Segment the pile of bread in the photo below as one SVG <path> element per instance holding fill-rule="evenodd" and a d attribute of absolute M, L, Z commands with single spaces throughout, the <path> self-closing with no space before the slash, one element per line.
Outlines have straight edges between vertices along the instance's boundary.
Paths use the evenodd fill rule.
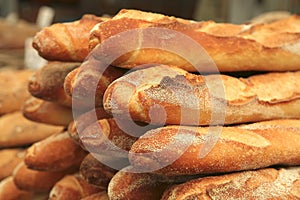
<path fill-rule="evenodd" d="M 34 73 L 29 80 L 28 89 L 32 96 L 22 107 L 23 115 L 33 121 L 65 128 L 57 133 L 31 144 L 25 151 L 19 165 L 1 183 L 0 196 L 9 189 L 2 185 L 15 184 L 14 190 L 32 195 L 41 192 L 46 193 L 50 199 L 172 199 L 300 199 L 300 81 L 300 60 L 299 47 L 300 17 L 295 15 L 266 24 L 223 24 L 210 21 L 199 22 L 134 10 L 122 10 L 111 19 L 87 15 L 75 22 L 53 25 L 44 29 L 36 35 L 33 44 L 41 56 L 49 60 L 48 64 Z M 198 44 L 208 53 L 203 61 L 203 52 L 194 51 Z"/>

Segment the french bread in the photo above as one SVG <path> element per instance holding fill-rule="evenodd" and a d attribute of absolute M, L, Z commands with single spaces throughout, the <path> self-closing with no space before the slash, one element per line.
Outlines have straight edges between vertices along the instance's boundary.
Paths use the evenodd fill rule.
<path fill-rule="evenodd" d="M 1 159 L 0 166 L 0 181 L 5 178 L 11 176 L 14 169 L 19 163 L 23 161 L 25 153 L 24 149 L 18 148 L 11 148 L 9 149 L 4 149 L 0 150 L 0 161 Z"/>
<path fill-rule="evenodd" d="M 0 199 L 7 200 L 32 200 L 34 193 L 31 191 L 22 190 L 17 187 L 14 182 L 12 176 L 9 176 L 0 182 Z"/>
<path fill-rule="evenodd" d="M 1 101 L 0 108 L 0 115 L 20 110 L 21 109 L 23 104 L 30 95 L 30 94 L 27 90 L 27 86 L 29 77 L 34 73 L 32 70 L 21 70 L 5 69 L 1 69 L 0 72 L 0 103 Z"/>
<path fill-rule="evenodd" d="M 1 129 L 0 146 L 1 148 L 8 147 L 17 147 L 29 145 L 46 138 L 53 134 L 61 132 L 64 128 L 61 126 L 56 126 L 38 123 L 29 120 L 24 117 L 21 112 L 10 113 L 5 115 L 0 118 L 0 131 Z"/>
<path fill-rule="evenodd" d="M 72 98 L 64 92 L 64 82 L 65 78 L 69 72 L 78 67 L 81 63 L 63 62 L 50 62 L 38 70 L 30 77 L 28 85 L 28 92 L 35 97 L 48 101 L 55 102 L 59 104 L 71 107 L 72 105 Z"/>
<path fill-rule="evenodd" d="M 127 68 L 132 68 L 138 65 L 153 63 L 157 63 L 177 66 L 188 71 L 218 71 L 222 72 L 229 71 L 276 71 L 299 70 L 300 56 L 298 53 L 298 44 L 300 40 L 299 32 L 300 28 L 299 23 L 300 17 L 296 15 L 267 24 L 243 24 L 239 25 L 227 23 L 217 23 L 213 21 L 204 21 L 198 22 L 180 19 L 181 18 L 170 17 L 159 14 L 133 10 L 127 10 L 123 9 L 111 19 L 105 22 L 97 24 L 91 32 L 90 41 L 90 49 L 94 49 L 95 54 L 100 49 L 94 48 L 99 44 L 104 45 L 103 49 L 104 57 L 109 56 L 118 58 L 111 65 Z M 213 60 L 218 70 L 211 66 Z M 162 35 L 168 35 L 168 37 L 162 37 Z M 207 53 L 211 58 L 206 57 Z M 124 55 L 120 56 L 123 51 Z M 200 60 L 203 56 L 204 60 Z"/>
<path fill-rule="evenodd" d="M 274 120 L 230 127 L 203 127 L 181 126 L 175 125 L 151 130 L 137 140 L 133 145 L 129 153 L 129 159 L 132 166 L 141 171 L 153 171 L 158 174 L 162 174 L 170 176 L 179 175 L 206 174 L 221 173 L 261 168 L 274 165 L 300 165 L 300 120 Z M 217 139 L 216 142 L 212 139 Z"/>
<path fill-rule="evenodd" d="M 65 79 L 64 87 L 67 94 L 69 94 L 73 99 L 81 102 L 85 102 L 87 104 L 92 108 L 98 107 L 102 105 L 103 95 L 106 89 L 111 82 L 125 74 L 126 70 L 119 68 L 111 66 L 107 66 L 103 65 L 102 61 L 100 61 L 92 57 L 87 60 L 88 61 L 83 62 L 80 68 L 76 69 L 69 73 Z"/>
<path fill-rule="evenodd" d="M 27 149 L 24 161 L 28 168 L 30 169 L 44 171 L 61 171 L 66 170 L 71 167 L 75 167 L 79 168 L 80 164 L 87 153 L 78 145 L 70 138 L 67 132 L 55 134 L 45 139 L 35 143 Z"/>
<path fill-rule="evenodd" d="M 154 124 L 174 124 L 193 125 L 234 124 L 284 118 L 300 118 L 300 111 L 299 86 L 300 71 L 292 72 L 270 73 L 255 75 L 245 78 L 238 78 L 226 75 L 214 75 L 216 74 L 202 76 L 189 73 L 183 70 L 162 65 L 143 69 L 132 72 L 116 80 L 109 86 L 104 95 L 104 108 L 108 113 L 122 115 L 130 117 L 135 121 L 139 121 Z"/>
<path fill-rule="evenodd" d="M 173 186 L 165 191 L 161 200 L 172 200 L 195 199 L 219 200 L 224 199 L 278 199 L 295 200 L 300 198 L 300 171 L 299 166 L 295 168 L 279 169 L 270 168 L 257 170 L 258 171 L 247 171 L 236 173 L 201 178 L 189 181 L 188 182 Z"/>
<path fill-rule="evenodd" d="M 79 116 L 74 116 L 78 113 L 73 113 L 73 116 L 75 118 L 68 126 L 68 132 L 70 137 L 78 144 L 84 149 L 85 149 L 84 145 L 82 145 L 82 143 L 80 140 L 78 132 L 80 132 L 81 133 L 86 127 L 95 122 L 99 119 L 111 118 L 111 116 L 105 111 L 103 107 L 98 107 L 82 114 L 77 115 Z"/>
<path fill-rule="evenodd" d="M 30 97 L 24 104 L 22 110 L 24 117 L 32 121 L 47 124 L 58 126 L 62 126 L 67 127 L 70 122 L 73 121 L 72 110 L 70 107 L 65 106 L 52 102 L 47 101 L 33 97 Z"/>
<path fill-rule="evenodd" d="M 110 200 L 128 200 L 126 199 L 135 200 L 141 200 L 139 199 L 148 200 L 157 200 L 161 198 L 163 191 L 169 186 L 173 184 L 167 181 L 161 181 L 162 177 L 154 174 L 142 173 L 133 173 L 121 170 L 114 175 L 109 184 L 108 189 L 108 195 Z"/>
<path fill-rule="evenodd" d="M 129 151 L 132 145 L 137 139 L 141 135 L 151 128 L 146 126 L 145 128 L 140 127 L 140 128 L 131 127 L 127 120 L 120 120 L 116 121 L 113 117 L 109 119 L 102 119 L 88 126 L 82 131 L 78 133 L 80 142 L 85 148 L 91 152 L 104 155 L 110 155 L 113 153 L 122 154 Z"/>
<path fill-rule="evenodd" d="M 88 154 L 84 159 L 81 164 L 80 169 L 80 173 L 83 178 L 89 183 L 95 185 L 104 189 L 107 189 L 109 182 L 114 175 L 117 171 L 117 170 L 105 165 L 106 164 L 101 163 L 101 160 L 99 160 L 92 154 Z"/>
<path fill-rule="evenodd" d="M 85 181 L 79 175 L 75 174 L 73 175 L 67 175 L 55 184 L 51 191 L 50 192 L 49 196 L 49 200 L 58 200 L 56 199 L 63 200 L 79 200 L 83 198 L 102 191 L 104 190 L 93 185 L 89 184 Z"/>
<path fill-rule="evenodd" d="M 13 174 L 13 178 L 14 182 L 19 189 L 30 191 L 39 192 L 49 192 L 56 182 L 60 180 L 62 178 L 68 173 L 74 173 L 75 169 L 69 169 L 66 171 L 55 172 L 41 171 L 32 170 L 28 168 L 27 167 L 24 162 L 22 162 L 15 168 Z"/>
<path fill-rule="evenodd" d="M 33 47 L 38 51 L 39 55 L 43 57 L 48 60 L 63 61 L 75 61 L 80 62 L 84 60 L 89 52 L 88 46 L 89 36 L 89 32 L 96 24 L 107 20 L 107 18 L 94 16 L 95 15 L 85 15 L 79 20 L 67 23 L 57 23 L 43 29 L 34 36 L 33 43 Z"/>

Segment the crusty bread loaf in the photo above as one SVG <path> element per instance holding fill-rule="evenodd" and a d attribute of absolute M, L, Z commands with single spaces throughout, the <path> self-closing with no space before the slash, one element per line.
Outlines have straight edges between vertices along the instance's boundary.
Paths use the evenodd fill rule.
<path fill-rule="evenodd" d="M 27 167 L 24 162 L 22 162 L 14 169 L 13 176 L 14 181 L 17 187 L 23 190 L 25 190 L 37 192 L 47 192 L 51 190 L 55 183 L 65 176 L 68 172 L 70 173 L 74 172 L 75 169 L 69 169 L 66 171 L 55 172 L 41 171 L 32 170 L 28 168 Z"/>
<path fill-rule="evenodd" d="M 172 68 L 164 65 L 160 65 L 154 67 L 138 70 L 122 77 L 113 82 L 106 91 L 104 97 L 104 107 L 108 113 L 130 116 L 133 120 L 156 124 L 177 124 L 194 125 L 225 124 L 231 124 L 251 122 L 273 119 L 286 118 L 300 118 L 300 81 L 300 71 L 294 72 L 269 73 L 251 76 L 247 78 L 237 78 L 225 75 L 209 75 L 203 76 L 192 74 L 176 68 Z"/>
<path fill-rule="evenodd" d="M 297 168 L 279 169 L 279 170 L 271 168 L 256 170 L 258 171 L 247 171 L 217 176 L 201 178 L 178 185 L 172 187 L 165 191 L 161 200 L 205 199 L 209 200 L 234 199 L 280 199 L 293 200 L 300 199 L 300 170 L 298 166 Z"/>
<path fill-rule="evenodd" d="M 12 173 L 15 167 L 21 162 L 22 162 L 24 157 L 25 153 L 24 149 L 18 148 L 12 148 L 10 149 L 4 149 L 0 150 L 0 161 L 1 159 L 0 166 L 0 181 L 5 178 L 12 175 Z"/>
<path fill-rule="evenodd" d="M 89 111 L 74 117 L 75 118 L 68 126 L 68 132 L 70 137 L 84 149 L 85 149 L 84 145 L 81 143 L 78 132 L 81 132 L 88 126 L 100 119 L 111 118 L 111 116 L 105 111 L 103 107 L 98 107 Z M 73 113 L 73 116 L 77 114 L 75 113 Z"/>
<path fill-rule="evenodd" d="M 132 173 L 121 170 L 115 174 L 109 184 L 108 189 L 108 195 L 110 200 L 142 200 L 140 199 L 147 200 L 154 200 L 159 199 L 166 188 L 172 184 L 172 183 L 165 181 L 161 181 L 162 177 L 154 174 L 140 173 Z"/>
<path fill-rule="evenodd" d="M 202 46 L 221 72 L 228 71 L 275 71 L 300 70 L 300 55 L 298 54 L 300 37 L 298 33 L 300 29 L 299 23 L 300 17 L 296 15 L 267 24 L 246 24 L 238 25 L 226 23 L 217 23 L 210 21 L 195 22 L 153 13 L 149 13 L 135 10 L 122 10 L 110 20 L 99 24 L 91 31 L 90 48 L 92 49 L 99 43 L 104 44 L 107 39 L 113 38 L 113 42 L 107 42 L 107 46 L 102 48 L 108 56 L 119 55 L 114 52 L 125 52 L 125 54 L 114 61 L 112 65 L 127 68 L 132 68 L 138 65 L 152 63 L 157 63 L 177 66 L 190 71 L 216 71 L 209 63 L 213 62 L 208 60 L 202 61 L 201 57 L 206 57 L 204 52 L 193 46 L 198 44 Z M 122 32 L 124 38 L 112 37 Z M 188 39 L 184 38 L 180 33 L 184 34 Z M 161 37 L 167 33 L 168 37 Z M 188 60 L 197 64 L 191 64 Z"/>
<path fill-rule="evenodd" d="M 65 61 L 83 61 L 89 53 L 88 47 L 89 33 L 90 31 L 96 24 L 107 20 L 107 18 L 99 17 L 92 15 L 84 15 L 80 20 L 72 22 L 66 23 L 57 23 L 45 28 L 36 34 L 33 41 L 33 46 L 38 52 L 41 56 L 48 60 Z"/>
<path fill-rule="evenodd" d="M 59 126 L 63 126 L 67 127 L 69 123 L 73 120 L 72 112 L 72 108 L 55 103 L 38 99 L 34 97 L 30 97 L 24 104 L 22 110 L 24 116 L 28 119 L 37 122 L 41 123 L 54 125 Z"/>
<path fill-rule="evenodd" d="M 38 123 L 29 120 L 24 117 L 21 112 L 10 113 L 5 115 L 0 118 L 0 131 L 1 129 L 0 146 L 1 148 L 6 147 L 12 147 L 23 146 L 28 145 L 46 138 L 51 135 L 57 133 L 61 132 L 64 128 L 61 126 L 55 126 Z"/>
<path fill-rule="evenodd" d="M 69 73 L 65 79 L 65 83 L 64 86 L 66 93 L 70 95 L 73 99 L 81 102 L 85 102 L 91 108 L 98 107 L 102 105 L 103 95 L 106 89 L 111 82 L 125 74 L 126 70 L 119 68 L 111 66 L 105 65 L 100 61 L 95 58 L 91 57 L 87 61 L 83 62 L 81 66 L 77 69 Z"/>
<path fill-rule="evenodd" d="M 95 122 L 98 120 L 111 118 L 112 116 L 107 113 L 104 109 L 103 107 L 98 107 L 96 108 L 91 110 L 75 117 L 74 122 L 74 127 L 75 125 L 78 132 L 79 130 L 79 132 L 85 129 L 86 127 Z"/>
<path fill-rule="evenodd" d="M 155 171 L 155 173 L 167 175 L 206 174 L 237 171 L 262 168 L 273 165 L 300 165 L 300 120 L 275 120 L 231 127 L 203 127 L 181 126 L 173 125 L 151 130 L 137 140 L 133 145 L 130 151 L 129 156 L 130 162 L 134 167 L 143 171 Z"/>
<path fill-rule="evenodd" d="M 92 154 L 88 154 L 84 159 L 81 164 L 80 169 L 80 173 L 84 179 L 85 180 L 89 183 L 95 185 L 104 189 L 107 189 L 109 182 L 114 175 L 117 171 L 118 170 L 109 167 L 104 164 L 94 156 Z"/>
<path fill-rule="evenodd" d="M 65 78 L 69 72 L 78 67 L 81 63 L 52 62 L 47 63 L 47 64 L 37 71 L 36 71 L 34 75 L 30 77 L 28 86 L 28 90 L 30 94 L 36 97 L 47 101 L 56 102 L 59 104 L 71 107 L 72 105 L 72 100 L 70 96 L 65 93 L 64 86 L 64 82 Z"/>
<path fill-rule="evenodd" d="M 36 170 L 47 171 L 62 171 L 67 169 L 71 167 L 75 167 L 79 168 L 81 162 L 87 153 L 78 145 L 70 138 L 67 132 L 56 134 L 49 137 L 32 145 L 32 146 L 27 149 L 25 157 L 25 162 L 28 168 Z"/>
<path fill-rule="evenodd" d="M 5 69 L 1 69 L 0 72 L 0 103 L 1 101 L 0 108 L 0 115 L 20 110 L 23 104 L 27 98 L 29 98 L 30 94 L 27 90 L 27 86 L 29 77 L 34 73 L 32 70 L 21 70 Z"/>
<path fill-rule="evenodd" d="M 32 200 L 34 193 L 31 191 L 22 190 L 18 188 L 15 184 L 12 176 L 9 176 L 0 182 L 0 199 L 7 200 Z"/>
<path fill-rule="evenodd" d="M 79 200 L 87 196 L 103 191 L 104 190 L 93 185 L 89 184 L 85 181 L 79 175 L 75 174 L 76 175 L 68 175 L 56 183 L 50 192 L 49 196 L 49 200 L 75 200 Z"/>
<path fill-rule="evenodd" d="M 108 119 L 101 119 L 85 128 L 84 130 L 78 133 L 80 142 L 88 151 L 99 154 L 104 155 L 110 155 L 113 153 L 121 153 L 129 151 L 133 143 L 137 140 L 138 136 L 142 135 L 147 129 L 142 128 L 137 130 L 133 127 L 131 127 L 127 124 L 127 120 L 122 120 L 117 121 L 113 118 Z"/>

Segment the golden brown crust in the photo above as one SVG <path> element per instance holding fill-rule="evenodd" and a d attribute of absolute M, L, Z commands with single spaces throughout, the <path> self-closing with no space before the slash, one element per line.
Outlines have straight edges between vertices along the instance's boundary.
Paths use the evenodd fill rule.
<path fill-rule="evenodd" d="M 59 126 L 55 126 L 38 123 L 29 120 L 24 117 L 21 112 L 17 112 L 13 113 L 7 114 L 0 118 L 0 126 L 1 132 L 0 143 L 0 147 L 12 147 L 23 146 L 28 145 L 46 138 L 51 135 L 62 131 L 63 127 Z"/>
<path fill-rule="evenodd" d="M 219 130 L 206 127 L 168 126 L 150 131 L 136 141 L 132 147 L 129 156 L 131 164 L 138 169 L 155 170 L 155 173 L 169 175 L 202 174 L 207 174 L 255 169 L 278 164 L 283 165 L 300 165 L 300 146 L 299 142 L 300 120 L 273 120 L 275 121 L 261 122 L 242 126 L 226 127 L 219 127 Z M 203 155 L 203 150 L 214 142 L 208 139 L 215 136 L 217 140 L 212 149 Z M 218 131 L 220 132 L 219 138 Z"/>
<path fill-rule="evenodd" d="M 128 200 L 126 199 L 135 200 L 141 200 L 139 199 L 148 200 L 152 200 L 159 199 L 166 188 L 172 184 L 169 182 L 161 182 L 161 177 L 154 174 L 138 173 L 132 173 L 124 171 L 118 171 L 113 177 L 109 184 L 108 189 L 108 195 L 110 200 Z"/>
<path fill-rule="evenodd" d="M 91 58 L 84 62 L 83 62 L 79 69 L 73 71 L 69 73 L 65 79 L 65 83 L 64 86 L 67 94 L 73 97 L 73 101 L 76 100 L 80 102 L 85 102 L 90 109 L 101 106 L 103 99 L 103 95 L 106 89 L 111 82 L 125 74 L 126 70 L 111 66 L 105 65 L 100 61 L 94 58 Z"/>
<path fill-rule="evenodd" d="M 65 170 L 71 167 L 75 167 L 79 168 L 81 162 L 86 155 L 86 152 L 72 140 L 69 136 L 67 132 L 56 134 L 49 137 L 32 145 L 32 146 L 28 148 L 25 157 L 25 162 L 28 168 L 36 170 L 47 171 L 60 171 Z"/>
<path fill-rule="evenodd" d="M 72 109 L 69 107 L 64 106 L 59 104 L 31 97 L 24 103 L 22 111 L 24 116 L 28 119 L 37 122 L 42 123 L 59 126 L 68 126 L 69 123 L 73 120 Z"/>
<path fill-rule="evenodd" d="M 84 159 L 81 164 L 80 169 L 80 173 L 85 180 L 89 183 L 95 185 L 104 189 L 107 189 L 109 182 L 114 175 L 117 171 L 117 170 L 111 168 L 102 163 L 101 162 L 101 161 L 96 158 L 91 154 L 88 154 Z"/>
<path fill-rule="evenodd" d="M 18 148 L 13 148 L 11 149 L 4 149 L 0 150 L 0 158 L 1 162 L 0 163 L 0 181 L 5 178 L 12 175 L 12 173 L 14 169 L 19 163 L 23 161 L 24 155 L 25 154 L 24 149 Z"/>
<path fill-rule="evenodd" d="M 178 185 L 172 187 L 165 191 L 161 200 L 168 200 L 199 199 L 205 199 L 209 200 L 214 199 L 295 199 L 295 200 L 300 198 L 300 172 L 299 168 L 282 169 L 278 170 L 270 168 L 253 171 L 246 171 L 238 173 L 216 176 L 202 178 L 194 180 Z"/>
<path fill-rule="evenodd" d="M 145 12 L 133 10 L 123 10 L 110 20 L 99 24 L 91 31 L 90 48 L 93 49 L 96 45 L 117 34 L 123 32 L 137 28 L 142 28 L 131 37 L 139 38 L 137 43 L 132 43 L 134 48 L 139 50 L 128 53 L 114 61 L 112 65 L 128 68 L 132 68 L 138 65 L 150 63 L 157 63 L 177 66 L 189 71 L 197 71 L 194 66 L 185 59 L 176 54 L 158 49 L 141 49 L 149 40 L 144 32 L 148 27 L 165 28 L 182 33 L 189 37 L 202 46 L 212 59 L 221 72 L 228 71 L 247 71 L 251 70 L 260 71 L 275 71 L 300 70 L 300 56 L 298 52 L 300 39 L 299 30 L 299 25 L 300 17 L 296 15 L 265 25 L 240 25 L 216 23 L 212 21 L 194 22 L 177 18 L 164 16 L 159 14 Z M 108 55 L 112 53 L 118 47 L 126 46 L 127 40 L 119 40 L 119 43 L 114 47 L 109 47 L 105 50 Z M 199 60 L 199 54 L 189 55 L 190 60 Z M 201 71 L 216 71 L 209 67 L 202 66 Z M 177 49 L 185 52 L 185 48 L 179 41 Z M 160 43 L 157 38 L 153 43 Z M 166 37 L 161 41 L 167 41 Z"/>
<path fill-rule="evenodd" d="M 34 193 L 31 191 L 22 190 L 18 188 L 15 184 L 12 176 L 10 176 L 0 182 L 0 199 L 11 200 L 32 200 Z"/>
<path fill-rule="evenodd" d="M 114 152 L 118 152 L 129 151 L 133 143 L 137 140 L 138 136 L 142 135 L 146 130 L 146 129 L 135 130 L 135 129 L 127 124 L 127 120 L 120 121 L 116 121 L 113 117 L 109 119 L 102 119 L 88 126 L 82 131 L 78 134 L 82 145 L 91 152 L 100 154 L 105 155 L 110 155 Z"/>
<path fill-rule="evenodd" d="M 35 72 L 31 70 L 19 70 L 7 69 L 3 69 L 1 70 L 0 71 L 0 105 L 0 115 L 20 110 L 23 104 L 30 95 L 30 94 L 27 90 L 27 86 L 29 77 Z"/>
<path fill-rule="evenodd" d="M 175 124 L 198 125 L 223 124 L 222 112 L 225 124 L 233 124 L 283 118 L 299 118 L 300 98 L 299 82 L 300 72 L 270 73 L 250 76 L 249 78 L 237 78 L 225 75 L 208 75 L 204 76 L 191 74 L 184 71 L 178 71 L 178 69 L 160 65 L 145 69 L 135 71 L 118 79 L 111 84 L 106 91 L 104 97 L 104 107 L 108 113 L 119 114 L 131 117 L 133 120 L 156 124 Z M 219 117 L 217 121 L 212 117 L 216 112 Z"/>
<path fill-rule="evenodd" d="M 63 200 L 71 200 L 69 199 L 75 200 L 79 200 L 87 196 L 103 191 L 103 189 L 97 187 L 87 183 L 78 175 L 74 174 L 76 175 L 68 175 L 56 183 L 50 192 L 49 196 L 49 200 L 54 200 L 58 199 Z"/>
<path fill-rule="evenodd" d="M 81 62 L 85 59 L 89 52 L 88 46 L 89 34 L 90 31 L 96 24 L 107 20 L 107 18 L 99 17 L 92 15 L 84 15 L 80 20 L 72 22 L 66 23 L 57 23 L 45 28 L 36 34 L 33 41 L 33 46 L 39 53 L 43 57 L 48 60 L 65 61 L 77 61 Z"/>
<path fill-rule="evenodd" d="M 67 173 L 66 171 L 54 172 L 43 171 L 39 171 L 28 169 L 24 162 L 22 162 L 16 167 L 14 171 L 13 176 L 14 181 L 18 188 L 25 190 L 37 192 L 46 192 L 51 190 L 51 189 L 57 181 L 61 179 Z"/>
<path fill-rule="evenodd" d="M 82 144 L 79 137 L 78 132 L 82 132 L 86 127 L 95 122 L 99 119 L 111 118 L 111 116 L 105 111 L 103 107 L 99 107 L 95 109 L 82 114 L 75 117 L 75 120 L 68 125 L 68 132 L 70 137 L 80 145 L 84 150 L 85 148 Z"/>
<path fill-rule="evenodd" d="M 55 102 L 59 104 L 71 107 L 72 105 L 72 100 L 70 96 L 65 93 L 64 88 L 64 81 L 67 74 L 71 71 L 78 67 L 81 63 L 75 63 L 55 62 L 50 62 L 47 64 L 37 71 L 36 71 L 34 75 L 30 77 L 28 86 L 28 90 L 30 94 L 38 98 L 48 101 Z"/>

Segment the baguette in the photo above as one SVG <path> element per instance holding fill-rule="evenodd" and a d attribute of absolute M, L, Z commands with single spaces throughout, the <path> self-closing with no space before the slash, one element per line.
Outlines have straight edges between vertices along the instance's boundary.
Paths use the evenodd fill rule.
<path fill-rule="evenodd" d="M 94 156 L 92 154 L 88 154 L 84 159 L 81 164 L 80 169 L 80 173 L 84 179 L 85 180 L 89 183 L 95 185 L 104 189 L 107 189 L 109 182 L 114 175 L 117 171 L 117 170 L 105 165 L 106 164 L 101 163 L 101 160 L 99 160 Z"/>
<path fill-rule="evenodd" d="M 29 145 L 46 138 L 53 134 L 61 132 L 64 128 L 61 126 L 55 126 L 37 123 L 29 120 L 24 117 L 21 112 L 13 112 L 15 113 L 6 114 L 0 118 L 0 131 L 1 129 L 0 146 L 1 148 L 8 147 L 17 147 Z"/>
<path fill-rule="evenodd" d="M 67 132 L 56 134 L 49 137 L 32 145 L 32 146 L 27 149 L 24 162 L 29 169 L 45 171 L 61 171 L 66 170 L 71 167 L 75 167 L 79 168 L 80 164 L 87 153 L 70 138 Z"/>
<path fill-rule="evenodd" d="M 0 161 L 1 159 L 0 166 L 0 181 L 5 178 L 11 176 L 14 168 L 21 162 L 23 161 L 24 155 L 25 153 L 23 149 L 19 148 L 14 148 L 10 149 L 4 149 L 0 150 Z"/>
<path fill-rule="evenodd" d="M 74 70 L 67 75 L 64 86 L 66 93 L 70 95 L 73 99 L 81 102 L 85 102 L 91 108 L 98 107 L 102 105 L 103 95 L 106 89 L 111 82 L 125 74 L 126 70 L 111 66 L 103 66 L 102 62 L 92 57 L 84 62 L 82 64 L 78 69 Z"/>
<path fill-rule="evenodd" d="M 27 87 L 29 77 L 33 74 L 33 70 L 19 70 L 5 69 L 1 69 L 0 72 L 0 106 L 0 115 L 1 115 L 13 112 L 20 110 L 23 104 L 30 95 L 31 94 L 27 91 Z"/>
<path fill-rule="evenodd" d="M 78 133 L 81 143 L 85 148 L 91 152 L 103 155 L 110 155 L 115 152 L 116 153 L 120 153 L 122 154 L 125 149 L 126 154 L 130 149 L 132 145 L 137 139 L 141 135 L 146 132 L 147 129 L 142 128 L 137 130 L 133 127 L 128 126 L 126 120 L 120 121 L 115 121 L 114 117 L 109 119 L 101 119 L 85 128 L 84 130 Z"/>
<path fill-rule="evenodd" d="M 189 73 L 179 69 L 161 65 L 154 67 L 138 70 L 122 77 L 113 82 L 106 91 L 104 97 L 104 108 L 108 113 L 122 115 L 130 117 L 135 121 L 139 121 L 154 124 L 173 124 L 177 125 L 182 124 L 187 125 L 234 124 L 284 118 L 300 118 L 300 87 L 299 83 L 300 75 L 300 71 L 294 72 L 270 73 L 251 76 L 247 78 L 237 78 L 225 75 L 210 75 L 202 76 Z"/>
<path fill-rule="evenodd" d="M 72 22 L 66 23 L 57 23 L 43 29 L 34 36 L 33 43 L 33 47 L 38 51 L 39 55 L 43 57 L 48 60 L 65 61 L 71 61 L 80 62 L 85 59 L 89 52 L 88 46 L 89 34 L 90 31 L 96 24 L 107 20 L 107 18 L 99 17 L 92 15 L 84 15 L 80 20 Z"/>
<path fill-rule="evenodd" d="M 95 46 L 99 44 L 103 44 L 102 48 L 104 53 L 104 58 L 108 56 L 117 58 L 111 65 L 127 68 L 132 68 L 138 65 L 153 63 L 157 63 L 177 66 L 186 70 L 194 72 L 199 70 L 207 72 L 212 71 L 228 72 L 229 71 L 275 71 L 300 70 L 300 56 L 298 52 L 297 46 L 300 40 L 299 32 L 300 28 L 299 23 L 300 17 L 296 15 L 267 24 L 244 24 L 238 25 L 226 23 L 217 23 L 210 21 L 195 22 L 178 18 L 165 16 L 160 14 L 150 13 L 134 10 L 122 10 L 110 20 L 96 25 L 91 32 L 90 41 L 90 49 L 98 50 Z M 213 60 L 218 70 L 211 66 Z M 123 56 L 118 56 L 120 52 L 125 52 Z M 207 57 L 206 60 L 201 60 L 201 57 Z M 169 37 L 160 37 L 167 34 Z M 212 61 L 208 57 L 205 52 L 211 57 Z M 201 45 L 196 49 L 195 45 Z"/>
<path fill-rule="evenodd" d="M 201 178 L 178 185 L 172 187 L 165 191 L 161 200 L 168 200 L 199 199 L 215 200 L 228 199 L 284 199 L 295 200 L 300 198 L 300 170 L 298 166 L 297 168 L 281 169 L 277 170 L 272 168 L 262 169 L 255 171 L 246 171 L 242 172 L 209 177 Z"/>
<path fill-rule="evenodd" d="M 165 181 L 161 181 L 162 177 L 154 174 L 140 173 L 132 173 L 121 170 L 115 174 L 109 184 L 108 189 L 108 195 L 110 200 L 128 200 L 126 199 L 135 200 L 141 200 L 139 199 L 148 200 L 159 200 L 162 195 L 164 191 L 168 186 L 172 185 L 172 183 Z"/>
<path fill-rule="evenodd" d="M 24 116 L 28 119 L 36 122 L 53 125 L 58 126 L 62 126 L 67 127 L 70 122 L 73 121 L 72 109 L 69 107 L 63 106 L 56 103 L 46 101 L 32 97 L 31 96 L 24 104 L 22 110 Z"/>
<path fill-rule="evenodd" d="M 0 182 L 0 199 L 7 200 L 32 200 L 34 193 L 31 191 L 22 190 L 17 187 L 14 182 L 12 176 L 9 176 Z"/>
<path fill-rule="evenodd" d="M 48 101 L 55 102 L 59 104 L 67 106 L 72 107 L 72 98 L 64 92 L 64 82 L 65 78 L 69 72 L 78 67 L 80 63 L 53 62 L 50 62 L 47 64 L 37 71 L 36 71 L 34 75 L 30 77 L 28 86 L 28 90 L 32 96 Z"/>
<path fill-rule="evenodd" d="M 134 143 L 129 153 L 130 164 L 138 170 L 147 171 L 153 171 L 158 174 L 163 174 L 168 176 L 181 175 L 204 174 L 221 173 L 261 168 L 274 165 L 300 165 L 300 120 L 274 120 L 269 121 L 231 127 L 197 127 L 179 126 L 175 125 L 151 130 Z M 215 144 L 211 137 L 218 139 Z M 213 144 L 213 148 L 206 150 Z"/>
<path fill-rule="evenodd" d="M 75 200 L 79 200 L 83 198 L 102 191 L 104 190 L 102 189 L 87 183 L 78 175 L 74 174 L 76 175 L 68 175 L 66 176 L 55 184 L 51 191 L 50 190 L 49 200 L 57 200 L 55 199 L 64 200 L 71 200 L 69 199 Z"/>
<path fill-rule="evenodd" d="M 74 117 L 75 118 L 68 126 L 68 132 L 70 137 L 84 149 L 85 149 L 84 145 L 81 143 L 78 132 L 80 132 L 81 133 L 86 127 L 95 122 L 99 119 L 111 118 L 111 116 L 105 111 L 103 107 L 99 107 Z M 73 113 L 73 116 L 77 114 L 78 113 Z"/>
<path fill-rule="evenodd" d="M 13 179 L 16 185 L 19 189 L 36 192 L 46 192 L 50 191 L 54 184 L 62 178 L 68 173 L 74 173 L 75 169 L 69 169 L 66 171 L 55 172 L 41 171 L 32 170 L 28 168 L 27 167 L 24 162 L 21 162 L 14 170 L 13 175 Z"/>

